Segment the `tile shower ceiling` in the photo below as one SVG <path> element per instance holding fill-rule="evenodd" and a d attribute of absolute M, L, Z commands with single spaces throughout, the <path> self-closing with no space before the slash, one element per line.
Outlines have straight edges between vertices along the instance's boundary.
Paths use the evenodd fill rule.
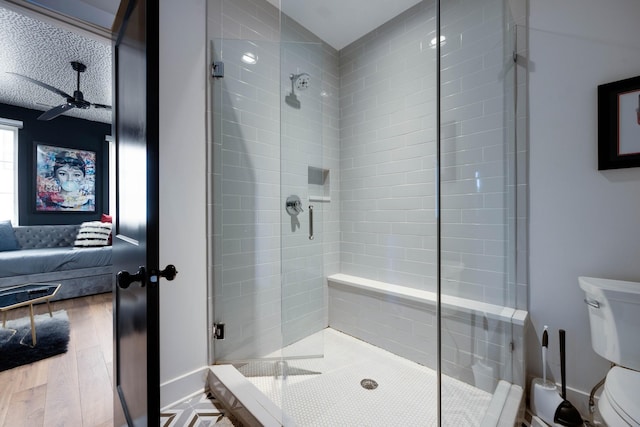
<path fill-rule="evenodd" d="M 111 82 L 111 73 L 112 61 L 110 40 L 98 40 L 97 35 L 91 38 L 85 37 L 75 32 L 40 21 L 4 8 L 0 6 L 0 103 L 8 104 L 43 111 L 66 102 L 64 98 L 39 86 L 6 73 L 13 72 L 27 76 L 57 88 L 71 95 L 77 86 L 77 75 L 70 65 L 70 61 L 79 61 L 87 65 L 87 70 L 81 74 L 80 89 L 88 102 L 112 105 Z M 65 113 L 65 115 L 106 123 L 111 123 L 111 112 L 98 109 L 91 108 L 86 110 L 73 109 Z"/>
<path fill-rule="evenodd" d="M 333 47 L 339 50 L 373 30 L 421 1 L 422 0 L 345 0 L 267 0 L 277 7 L 281 6 L 285 13 Z"/>

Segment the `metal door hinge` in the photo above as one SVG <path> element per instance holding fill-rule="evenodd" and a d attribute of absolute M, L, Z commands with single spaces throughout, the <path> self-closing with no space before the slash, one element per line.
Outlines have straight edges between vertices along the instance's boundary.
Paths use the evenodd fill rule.
<path fill-rule="evenodd" d="M 212 329 L 213 338 L 219 340 L 224 340 L 224 336 L 225 324 L 223 323 L 217 323 L 213 325 L 213 331 Z"/>
<path fill-rule="evenodd" d="M 217 78 L 223 78 L 224 76 L 224 63 L 221 61 L 214 61 L 211 67 L 211 71 L 212 77 Z"/>
<path fill-rule="evenodd" d="M 515 344 L 512 340 L 509 344 L 510 352 L 514 352 L 515 350 Z"/>

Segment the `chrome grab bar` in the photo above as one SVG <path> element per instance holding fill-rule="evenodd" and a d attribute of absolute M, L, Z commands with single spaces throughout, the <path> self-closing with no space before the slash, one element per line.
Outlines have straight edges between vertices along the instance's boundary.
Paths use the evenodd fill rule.
<path fill-rule="evenodd" d="M 309 205 L 309 240 L 313 240 L 314 239 L 313 224 L 313 205 Z"/>
<path fill-rule="evenodd" d="M 591 307 L 598 309 L 600 308 L 600 303 L 596 300 L 589 299 L 586 298 L 585 297 L 584 302 Z"/>

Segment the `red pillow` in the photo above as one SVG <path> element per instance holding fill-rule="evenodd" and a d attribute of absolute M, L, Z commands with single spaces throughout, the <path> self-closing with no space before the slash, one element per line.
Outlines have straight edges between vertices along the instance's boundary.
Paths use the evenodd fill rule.
<path fill-rule="evenodd" d="M 101 222 L 106 223 L 113 223 L 112 216 L 103 213 L 101 217 Z M 108 241 L 108 245 L 112 245 L 112 233 L 110 233 Z"/>

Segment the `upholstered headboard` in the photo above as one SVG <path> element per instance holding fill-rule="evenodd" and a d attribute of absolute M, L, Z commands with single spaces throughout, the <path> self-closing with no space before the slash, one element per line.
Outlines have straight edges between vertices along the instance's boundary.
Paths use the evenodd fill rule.
<path fill-rule="evenodd" d="M 19 245 L 23 249 L 30 249 L 49 248 L 73 246 L 80 225 L 38 225 L 36 226 L 20 226 L 14 227 L 14 232 Z"/>

